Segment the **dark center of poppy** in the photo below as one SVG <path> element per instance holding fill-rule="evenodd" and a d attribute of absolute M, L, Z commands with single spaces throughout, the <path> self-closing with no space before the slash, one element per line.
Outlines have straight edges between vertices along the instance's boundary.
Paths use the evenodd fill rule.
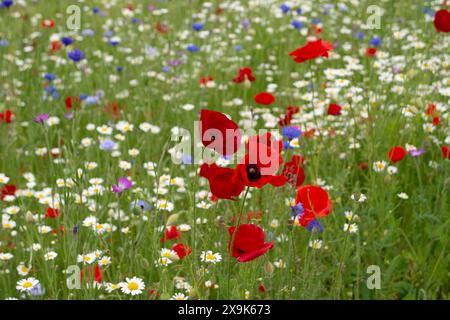
<path fill-rule="evenodd" d="M 253 182 L 259 180 L 261 177 L 261 173 L 259 169 L 256 164 L 250 164 L 246 166 L 246 171 L 248 180 L 251 182 Z"/>

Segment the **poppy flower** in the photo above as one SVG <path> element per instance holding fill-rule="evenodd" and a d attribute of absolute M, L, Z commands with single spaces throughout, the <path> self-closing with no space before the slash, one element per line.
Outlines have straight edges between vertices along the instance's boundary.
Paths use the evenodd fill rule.
<path fill-rule="evenodd" d="M 238 262 L 247 262 L 255 259 L 260 256 L 264 254 L 273 247 L 274 241 L 266 243 L 264 241 L 265 236 L 264 232 L 261 228 L 256 225 L 252 224 L 241 224 L 235 233 L 236 227 L 229 227 L 228 230 L 230 237 L 228 248 L 231 248 L 232 256 L 236 258 Z M 232 238 L 234 233 L 234 239 Z"/>
<path fill-rule="evenodd" d="M 190 246 L 186 246 L 182 243 L 177 243 L 172 246 L 172 250 L 176 252 L 180 259 L 184 259 L 183 258 L 191 253 L 191 248 Z"/>
<path fill-rule="evenodd" d="M 292 106 L 288 106 L 285 115 L 280 117 L 278 123 L 280 127 L 289 126 L 293 118 L 293 115 L 299 113 L 300 109 L 299 107 Z"/>
<path fill-rule="evenodd" d="M 0 191 L 0 200 L 4 200 L 5 197 L 10 196 L 14 196 L 16 191 L 17 190 L 15 185 L 5 185 Z"/>
<path fill-rule="evenodd" d="M 254 101 L 258 104 L 265 105 L 269 105 L 275 102 L 275 97 L 271 94 L 267 92 L 260 92 L 254 96 Z"/>
<path fill-rule="evenodd" d="M 331 115 L 336 116 L 341 114 L 341 111 L 342 107 L 336 104 L 329 104 L 327 112 L 328 115 Z"/>
<path fill-rule="evenodd" d="M 440 117 L 438 116 L 434 116 L 436 117 L 433 117 L 432 121 L 434 126 L 438 126 L 438 125 L 440 122 Z"/>
<path fill-rule="evenodd" d="M 69 110 L 73 109 L 74 108 L 79 108 L 81 103 L 81 99 L 79 97 L 75 96 L 68 96 L 70 97 L 66 97 L 65 100 L 66 109 Z"/>
<path fill-rule="evenodd" d="M 434 116 L 436 112 L 436 108 L 435 104 L 430 104 L 427 106 L 426 115 L 429 116 Z"/>
<path fill-rule="evenodd" d="M 103 111 L 107 114 L 112 118 L 116 120 L 120 118 L 123 112 L 123 106 L 121 105 L 116 101 L 112 101 L 112 102 L 107 103 L 104 108 Z"/>
<path fill-rule="evenodd" d="M 366 54 L 367 56 L 371 57 L 375 56 L 375 55 L 377 51 L 377 49 L 373 47 L 369 47 L 368 49 L 367 47 Z"/>
<path fill-rule="evenodd" d="M 200 171 L 200 176 L 205 178 L 209 180 L 210 189 L 212 194 L 216 197 L 222 199 L 227 199 L 234 200 L 234 198 L 239 196 L 246 186 L 235 169 L 228 168 L 224 168 L 220 167 L 215 164 L 202 164 Z"/>
<path fill-rule="evenodd" d="M 401 161 L 407 154 L 407 152 L 403 147 L 399 146 L 395 146 L 390 149 L 388 155 L 389 159 L 394 163 Z"/>
<path fill-rule="evenodd" d="M 323 42 L 322 39 L 317 39 L 319 40 L 309 42 L 304 46 L 296 49 L 289 54 L 289 55 L 294 57 L 294 62 L 301 63 L 308 60 L 314 59 L 318 57 L 324 57 L 328 58 L 328 51 L 333 50 L 333 45 L 328 41 Z"/>
<path fill-rule="evenodd" d="M 236 153 L 240 146 L 241 134 L 238 125 L 222 113 L 210 110 L 202 109 L 200 115 L 199 128 L 201 135 L 202 144 L 206 147 L 214 150 L 222 155 L 230 155 Z"/>
<path fill-rule="evenodd" d="M 45 217 L 48 218 L 55 218 L 59 216 L 59 211 L 60 210 L 56 209 L 50 207 L 48 208 L 47 209 Z"/>
<path fill-rule="evenodd" d="M 239 173 L 242 180 L 247 186 L 260 188 L 269 183 L 276 187 L 283 186 L 286 182 L 286 177 L 282 175 L 281 176 L 275 175 L 276 171 L 283 162 L 281 155 L 282 145 L 282 140 L 273 141 L 271 134 L 268 133 L 264 135 L 250 137 L 246 146 L 247 153 L 237 166 L 236 169 Z"/>
<path fill-rule="evenodd" d="M 310 223 L 316 219 L 316 217 L 324 217 L 328 215 L 332 210 L 332 204 L 329 198 L 327 191 L 318 186 L 307 185 L 299 188 L 297 192 L 297 196 L 295 201 L 297 205 L 301 204 L 302 208 L 302 213 L 298 216 L 300 225 L 307 227 L 309 223 Z"/>
<path fill-rule="evenodd" d="M 442 154 L 444 158 L 450 159 L 450 147 L 448 146 L 442 146 L 441 148 Z"/>
<path fill-rule="evenodd" d="M 302 185 L 305 179 L 305 176 L 304 171 L 302 167 L 302 164 L 304 160 L 302 156 L 297 155 L 293 155 L 290 161 L 286 163 L 283 169 L 282 173 L 286 178 L 288 183 L 292 184 L 294 187 L 298 187 Z"/>
<path fill-rule="evenodd" d="M 48 19 L 46 19 L 41 22 L 41 26 L 44 28 L 52 28 L 56 25 L 55 24 L 54 20 Z"/>
<path fill-rule="evenodd" d="M 100 268 L 98 264 L 95 266 L 94 275 L 94 281 L 98 283 L 101 283 L 103 278 L 101 269 Z"/>
<path fill-rule="evenodd" d="M 181 233 L 177 230 L 176 226 L 169 226 L 171 227 L 167 227 L 165 231 L 165 235 L 161 240 L 161 242 L 166 242 L 164 241 L 176 239 L 181 237 Z"/>
<path fill-rule="evenodd" d="M 440 32 L 444 32 L 446 33 L 450 31 L 450 13 L 449 11 L 445 9 L 441 9 L 436 12 L 434 18 L 434 25 L 437 31 Z"/>
<path fill-rule="evenodd" d="M 237 83 L 241 83 L 248 79 L 249 82 L 253 82 L 257 79 L 253 76 L 252 71 L 252 69 L 248 67 L 244 67 L 239 69 L 239 75 L 233 78 L 233 82 Z"/>
<path fill-rule="evenodd" d="M 11 123 L 13 119 L 14 114 L 13 114 L 11 110 L 7 109 L 3 112 L 0 112 L 0 122 L 9 123 Z"/>

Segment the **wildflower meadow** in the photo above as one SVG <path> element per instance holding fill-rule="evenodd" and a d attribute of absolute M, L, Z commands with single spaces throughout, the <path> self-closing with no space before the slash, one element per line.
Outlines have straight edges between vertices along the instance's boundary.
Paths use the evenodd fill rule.
<path fill-rule="evenodd" d="M 294 0 L 205 1 L 191 0 L 0 0 L 0 299 L 17 300 L 309 300 L 313 299 L 362 300 L 450 300 L 450 128 L 450 5 L 448 1 Z"/>

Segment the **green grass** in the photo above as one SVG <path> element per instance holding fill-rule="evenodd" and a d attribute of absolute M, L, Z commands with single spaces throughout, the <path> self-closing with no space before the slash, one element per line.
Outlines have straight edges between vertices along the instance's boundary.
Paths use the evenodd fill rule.
<path fill-rule="evenodd" d="M 159 299 L 167 299 L 179 292 L 196 299 L 449 299 L 449 160 L 442 157 L 441 146 L 449 144 L 449 100 L 442 90 L 449 87 L 448 55 L 449 35 L 436 32 L 431 20 L 422 11 L 423 7 L 440 8 L 427 2 L 384 1 L 379 5 L 385 10 L 379 30 L 365 30 L 365 39 L 359 40 L 354 36 L 368 17 L 366 10 L 371 1 L 363 1 L 356 7 L 347 0 L 348 12 L 335 7 L 328 16 L 321 12 L 326 1 L 312 1 L 310 12 L 304 8 L 304 29 L 310 30 L 312 16 L 322 19 L 323 31 L 318 37 L 339 43 L 329 58 L 296 64 L 288 53 L 306 43 L 307 37 L 290 26 L 293 15 L 276 17 L 281 2 L 255 1 L 261 5 L 238 12 L 226 7 L 227 2 L 213 2 L 210 10 L 199 1 L 155 1 L 156 8 L 167 8 L 168 14 L 154 16 L 141 1 L 119 1 L 108 9 L 105 1 L 94 1 L 106 17 L 92 14 L 92 6 L 82 2 L 81 30 L 92 29 L 95 34 L 91 37 L 67 31 L 65 9 L 75 1 L 60 0 L 0 9 L 0 39 L 7 39 L 10 45 L 0 48 L 0 112 L 9 109 L 16 115 L 12 124 L 0 123 L 0 169 L 19 190 L 28 189 L 23 174 L 30 171 L 36 178 L 35 192 L 47 188 L 61 197 L 60 216 L 56 219 L 44 218 L 47 206 L 34 197 L 19 196 L 12 202 L 0 201 L 0 210 L 17 205 L 21 210 L 10 218 L 17 223 L 14 229 L 0 228 L 0 253 L 11 253 L 14 258 L 0 262 L 0 298 L 57 299 L 148 299 L 152 289 L 160 293 Z M 293 153 L 305 156 L 305 184 L 326 185 L 334 210 L 320 221 L 326 230 L 320 235 L 289 224 L 290 209 L 285 200 L 296 197 L 293 187 L 251 189 L 246 202 L 219 200 L 206 209 L 195 207 L 201 200 L 195 194 L 209 190 L 208 183 L 197 175 L 198 165 L 174 165 L 168 150 L 176 144 L 170 139 L 173 127 L 187 128 L 193 134 L 200 109 L 207 108 L 224 112 L 243 127 L 243 111 L 254 110 L 257 130 L 267 127 L 262 114 L 280 117 L 289 104 L 302 107 L 294 121 L 304 130 L 319 126 L 320 136 L 300 139 L 300 148 L 283 152 L 287 162 Z M 227 231 L 231 217 L 237 217 L 242 204 L 246 211 L 262 211 L 262 219 L 252 221 L 266 230 L 266 236 L 276 240 L 272 250 L 252 262 L 240 264 L 232 260 L 229 293 L 227 289 L 228 276 Z M 100 250 L 113 261 L 103 272 L 103 282 L 118 283 L 134 276 L 142 279 L 148 291 L 132 297 L 118 290 L 108 293 L 102 288 L 93 288 L 88 266 L 77 262 L 77 255 Z M 123 108 L 121 119 L 134 125 L 134 130 L 123 134 L 124 140 L 119 143 L 120 157 L 99 149 L 98 131 L 87 131 L 87 124 L 114 126 L 117 121 L 104 112 L 104 105 L 116 99 Z M 161 248 L 170 248 L 174 241 L 159 242 L 169 217 L 178 225 L 187 223 L 192 229 L 184 233 L 179 241 L 192 247 L 191 255 L 166 267 L 155 267 Z M 373 162 L 387 160 L 390 147 L 406 144 L 426 148 L 426 153 L 416 159 L 409 155 L 396 165 L 398 174 L 373 171 Z M 85 68 L 70 61 L 65 48 L 49 54 L 50 36 L 57 34 L 74 36 L 75 42 L 70 48 L 78 48 L 86 54 Z M 75 111 L 72 121 L 65 119 L 65 96 L 95 95 L 101 89 L 105 96 L 95 105 L 84 105 Z M 97 205 L 94 213 L 87 203 L 77 203 L 75 197 L 89 188 L 91 178 L 103 178 L 103 194 L 86 197 Z M 29 277 L 37 278 L 46 292 L 43 296 L 34 297 L 16 290 L 17 281 Z M 85 278 L 80 289 L 68 289 L 64 272 L 72 264 L 85 269 Z M 276 83 L 276 104 L 265 108 L 255 105 L 253 95 L 266 90 L 269 83 Z M 100 235 L 81 223 L 91 214 L 103 223 L 112 223 L 118 230 Z M 437 104 L 441 122 L 432 133 L 426 133 L 422 125 L 432 122 L 424 113 L 429 103 Z M 172 184 L 162 196 L 154 192 L 162 175 L 184 179 L 185 191 Z M 257 79 L 250 87 L 230 81 L 244 65 L 251 67 Z M 325 70 L 350 68 L 345 57 L 356 59 L 361 68 L 348 75 L 327 79 Z M 381 269 L 381 289 L 369 290 L 365 282 L 370 275 L 366 271 L 373 264 Z M 120 197 L 109 190 L 121 176 L 128 176 L 136 183 Z M 44 93 L 45 73 L 55 73 L 59 100 Z M 313 118 L 311 110 L 325 110 L 329 102 L 344 106 L 343 116 L 333 117 L 319 113 Z M 357 233 L 344 232 L 345 212 L 350 210 L 359 216 Z M 61 123 L 50 127 L 34 123 L 32 119 L 43 112 L 58 117 Z M 315 105 L 301 98 L 309 89 L 292 85 L 299 80 L 313 81 Z M 209 250 L 222 254 L 222 262 L 207 265 L 200 261 L 200 252 Z M 140 199 L 152 202 L 151 212 L 132 212 L 129 203 Z M 143 31 L 120 11 L 129 3 L 133 3 Z M 333 86 L 336 79 L 346 79 L 350 82 L 331 100 L 325 89 Z M 190 28 L 194 21 L 205 22 L 205 30 L 216 30 L 204 40 Z M 383 41 L 372 59 L 363 54 L 375 34 Z M 36 156 L 36 148 L 60 148 L 61 154 L 58 158 Z M 38 225 L 66 228 L 64 234 L 38 234 Z M 392 71 L 392 67 L 398 68 L 405 81 L 385 81 L 383 75 Z M 104 42 L 103 33 L 108 30 L 122 39 L 117 47 Z M 145 133 L 138 128 L 145 121 L 161 128 L 159 134 Z M 174 210 L 170 212 L 156 208 L 158 198 L 174 203 Z M 86 162 L 96 162 L 98 167 L 77 178 L 77 169 L 84 168 Z M 199 78 L 213 76 L 215 88 L 200 88 Z M 190 292 L 175 287 L 175 277 L 183 277 L 190 285 Z M 33 267 L 27 276 L 20 276 L 15 268 L 22 262 Z M 58 188 L 56 180 L 70 178 L 74 180 L 72 188 Z M 149 175 L 142 165 L 147 162 L 156 162 L 155 177 Z M 117 203 L 127 221 L 119 221 L 111 217 Z M 166 73 L 161 69 L 176 58 L 184 61 Z M 42 19 L 55 19 L 55 29 L 41 28 Z M 308 243 L 316 238 L 323 241 L 320 251 L 309 248 Z M 155 32 L 156 23 L 166 24 L 170 31 L 164 35 Z M 354 193 L 364 193 L 368 199 L 360 204 L 350 198 Z M 405 117 L 401 111 L 406 105 L 417 109 L 413 116 Z M 130 170 L 119 169 L 119 160 L 134 161 Z M 200 46 L 200 53 L 190 53 L 185 48 L 190 42 Z M 55 260 L 45 261 L 44 255 L 50 249 L 58 254 Z M 248 32 L 239 27 L 242 19 L 248 19 L 252 24 Z M 87 148 L 80 147 L 83 138 L 91 138 L 94 144 Z M 420 65 L 431 60 L 436 70 L 424 70 Z M 397 29 L 409 32 L 403 39 L 395 39 Z M 152 59 L 146 52 L 151 45 L 159 54 Z M 127 152 L 134 147 L 141 153 L 133 159 Z M 228 105 L 235 98 L 242 99 L 242 105 Z M 277 268 L 274 264 L 282 258 L 286 268 Z M 30 251 L 32 244 L 41 244 L 42 250 Z M 180 108 L 186 104 L 195 105 L 191 112 Z M 358 170 L 359 163 L 368 163 L 368 170 Z M 407 201 L 397 197 L 402 191 L 409 195 Z M 206 288 L 205 281 L 217 284 L 218 288 Z M 205 16 L 193 20 L 192 15 L 203 11 Z M 219 4 L 224 8 L 222 14 L 213 13 Z M 270 227 L 273 219 L 279 220 L 278 228 Z M 350 148 L 351 141 L 357 141 L 360 148 Z M 23 52 L 26 46 L 35 46 L 32 52 Z M 362 88 L 360 93 L 352 93 L 351 87 Z M 131 59 L 143 59 L 141 64 L 133 64 Z M 208 220 L 203 224 L 195 224 L 198 218 Z M 258 291 L 260 283 L 267 289 L 264 293 Z M 113 56 L 113 61 L 105 62 L 104 56 Z M 116 82 L 110 82 L 111 75 L 119 76 Z M 35 215 L 34 222 L 29 219 L 28 211 Z M 127 89 L 128 97 L 117 97 Z M 138 80 L 136 87 L 129 84 L 131 80 Z M 119 231 L 129 226 L 128 234 Z M 403 93 L 393 92 L 397 85 Z M 58 65 L 56 58 L 67 63 Z M 71 232 L 76 225 L 79 233 Z"/>

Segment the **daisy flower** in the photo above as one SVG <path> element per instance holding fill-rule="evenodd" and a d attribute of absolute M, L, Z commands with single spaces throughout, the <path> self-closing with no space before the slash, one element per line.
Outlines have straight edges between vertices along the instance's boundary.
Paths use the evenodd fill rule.
<path fill-rule="evenodd" d="M 202 262 L 211 263 L 215 264 L 216 263 L 221 261 L 222 259 L 221 255 L 218 253 L 214 253 L 211 251 L 203 251 L 200 256 Z"/>
<path fill-rule="evenodd" d="M 185 294 L 181 293 L 176 293 L 169 299 L 172 300 L 188 300 L 188 298 Z"/>
<path fill-rule="evenodd" d="M 39 280 L 36 279 L 32 277 L 28 277 L 30 278 L 23 279 L 18 281 L 16 287 L 16 289 L 20 291 L 21 292 L 30 292 L 35 286 L 39 284 Z"/>
<path fill-rule="evenodd" d="M 135 277 L 131 278 L 126 278 L 126 282 L 121 283 L 120 287 L 122 292 L 127 294 L 131 294 L 132 296 L 137 295 L 142 293 L 145 287 L 145 286 L 142 279 Z"/>

